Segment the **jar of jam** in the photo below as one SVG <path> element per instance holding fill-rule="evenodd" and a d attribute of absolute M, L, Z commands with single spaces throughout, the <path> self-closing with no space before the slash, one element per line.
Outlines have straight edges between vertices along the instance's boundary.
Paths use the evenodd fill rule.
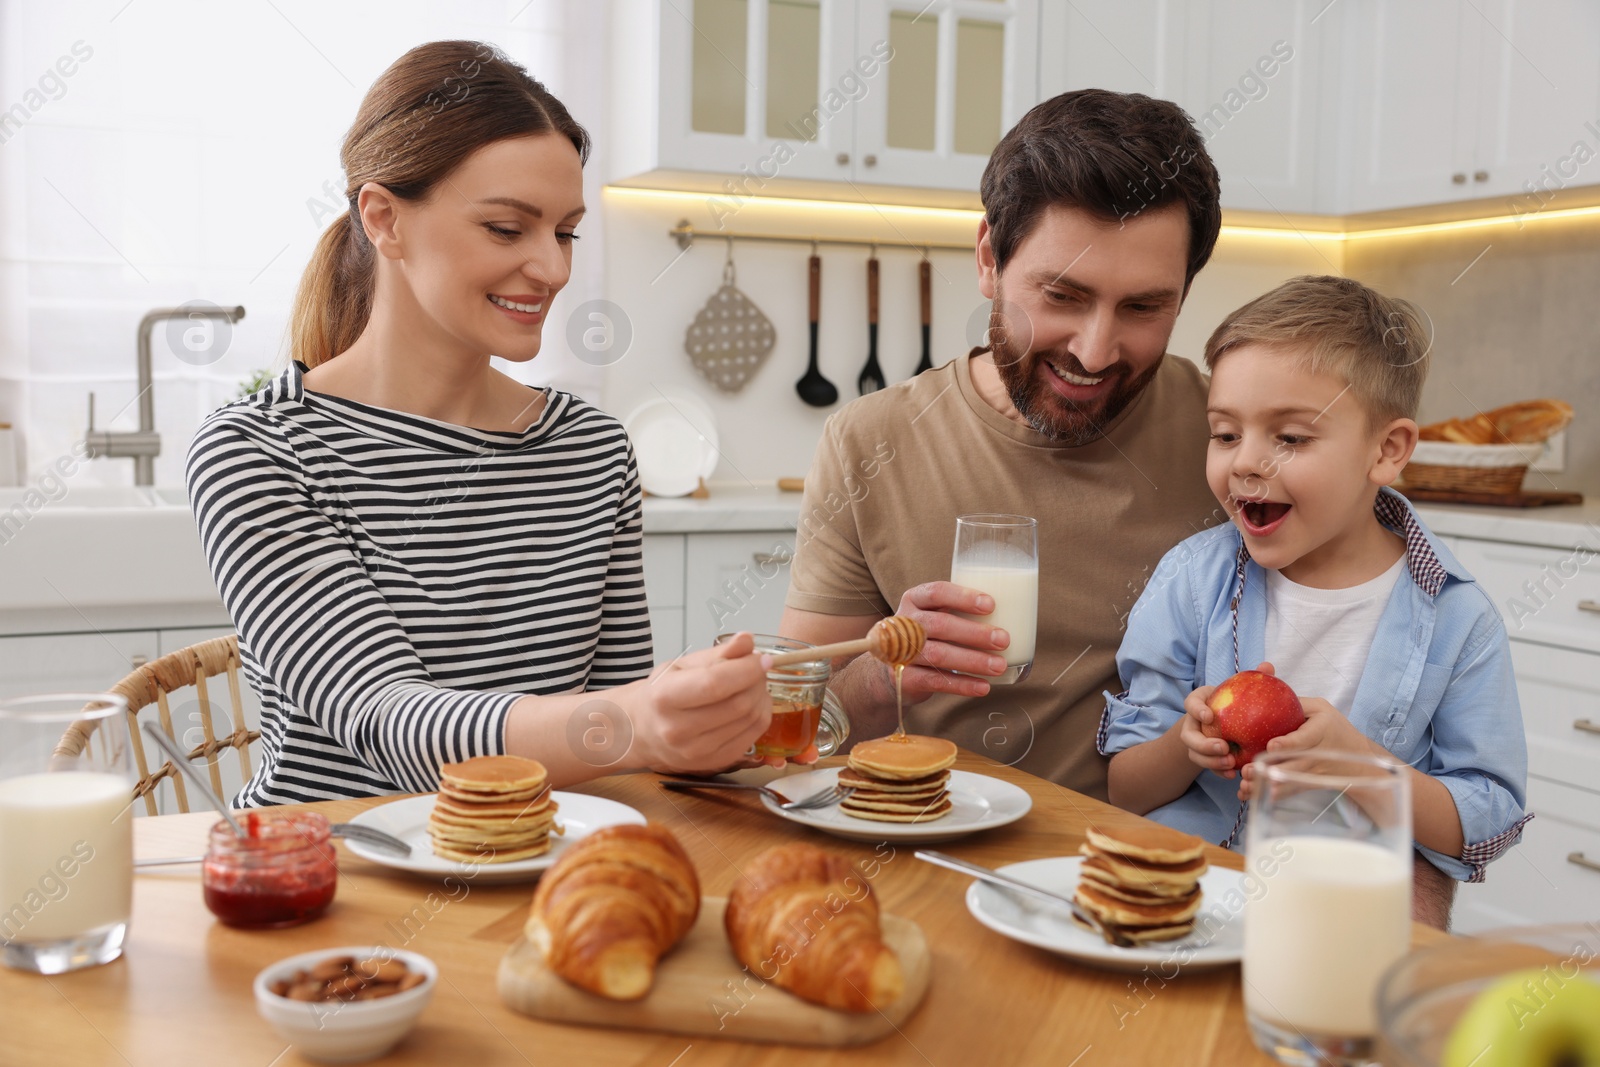
<path fill-rule="evenodd" d="M 334 898 L 338 874 L 327 818 L 314 812 L 293 812 L 279 815 L 252 811 L 239 816 L 249 833 L 241 837 L 223 820 L 211 828 L 202 879 L 205 903 L 221 922 L 233 927 L 271 928 L 295 925 L 320 917 Z"/>

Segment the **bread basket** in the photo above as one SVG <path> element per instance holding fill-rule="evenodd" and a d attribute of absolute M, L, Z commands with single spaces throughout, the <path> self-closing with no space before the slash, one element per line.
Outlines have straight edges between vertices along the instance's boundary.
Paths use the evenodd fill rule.
<path fill-rule="evenodd" d="M 1482 445 L 1420 440 L 1402 475 L 1405 488 L 1462 492 L 1515 493 L 1519 491 L 1530 463 L 1536 462 L 1545 451 L 1545 443 Z"/>

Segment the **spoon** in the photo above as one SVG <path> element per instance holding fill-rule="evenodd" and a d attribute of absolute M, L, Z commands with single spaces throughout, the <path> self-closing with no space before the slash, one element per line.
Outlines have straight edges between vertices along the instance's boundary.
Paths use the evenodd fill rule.
<path fill-rule="evenodd" d="M 890 665 L 905 665 L 911 663 L 923 648 L 926 640 L 926 632 L 922 625 L 909 617 L 895 615 L 875 623 L 865 638 L 775 654 L 771 658 L 771 666 L 776 667 L 858 654 L 865 652 Z"/>
<path fill-rule="evenodd" d="M 1013 878 L 1000 872 L 934 850 L 920 850 L 913 853 L 915 857 L 926 862 L 965 874 L 1014 892 L 1021 892 L 1069 908 L 1073 916 L 1116 947 L 1138 947 L 1135 941 L 1118 931 L 1108 929 L 1073 899 Z"/>
<path fill-rule="evenodd" d="M 858 390 L 861 395 L 883 389 L 887 383 L 878 361 L 877 350 L 879 307 L 879 263 L 875 249 L 867 262 L 868 294 L 869 354 L 858 379 Z"/>
<path fill-rule="evenodd" d="M 816 407 L 829 407 L 838 400 L 838 391 L 836 386 L 823 376 L 818 367 L 818 328 L 820 304 L 820 284 L 821 262 L 814 245 L 813 253 L 809 259 L 809 360 L 807 372 L 796 384 L 796 392 L 806 404 Z"/>
<path fill-rule="evenodd" d="M 152 723 L 147 722 L 141 727 L 149 737 L 187 778 L 201 796 L 219 812 L 230 827 L 241 839 L 250 836 L 241 824 L 235 819 L 221 799 L 214 793 L 197 768 L 179 751 L 174 743 Z"/>

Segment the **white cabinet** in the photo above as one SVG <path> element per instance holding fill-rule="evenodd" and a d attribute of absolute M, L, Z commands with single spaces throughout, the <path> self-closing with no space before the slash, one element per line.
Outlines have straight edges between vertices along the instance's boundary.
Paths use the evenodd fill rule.
<path fill-rule="evenodd" d="M 1600 152 L 1600 136 L 1590 128 L 1600 106 L 1600 6 L 1578 0 L 1510 0 L 1464 5 L 1454 0 L 1348 0 L 1330 16 L 1339 22 L 1344 60 L 1338 91 L 1343 100 L 1336 156 L 1341 188 L 1334 207 L 1343 214 L 1503 195 L 1511 212 L 1534 211 L 1545 196 L 1528 191 L 1529 183 L 1553 192 L 1566 185 L 1600 182 L 1600 164 L 1582 165 Z"/>
<path fill-rule="evenodd" d="M 1044 0 L 1040 13 L 1039 97 L 1042 101 L 1071 90 L 1094 88 L 1145 95 L 1185 103 L 1192 92 L 1186 78 L 1191 49 L 1189 0 L 1074 0 L 1073 4 Z"/>
<path fill-rule="evenodd" d="M 684 598 L 685 536 L 681 534 L 652 534 L 643 536 L 643 561 L 646 592 L 652 629 L 655 662 L 666 663 L 687 650 L 684 634 Z"/>
<path fill-rule="evenodd" d="M 794 546 L 792 531 L 731 533 L 699 533 L 688 536 L 686 563 L 685 641 L 692 648 L 708 647 L 719 633 L 747 630 L 758 633 L 775 633 L 782 616 Z"/>
<path fill-rule="evenodd" d="M 734 199 L 773 192 L 794 179 L 894 185 L 973 192 L 995 142 L 1038 98 L 1038 0 L 613 0 L 613 101 L 610 117 L 610 180 L 622 181 L 650 173 L 670 184 L 694 183 Z"/>
<path fill-rule="evenodd" d="M 156 658 L 159 648 L 157 630 L 28 635 L 0 637 L 0 697 L 63 692 L 90 693 L 104 692 L 128 674 L 136 663 Z"/>

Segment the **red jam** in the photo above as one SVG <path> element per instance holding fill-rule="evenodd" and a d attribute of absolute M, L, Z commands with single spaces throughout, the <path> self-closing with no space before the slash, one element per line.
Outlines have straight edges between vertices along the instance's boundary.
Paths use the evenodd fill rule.
<path fill-rule="evenodd" d="M 334 898 L 338 873 L 327 819 L 318 813 L 300 812 L 277 815 L 251 811 L 244 816 L 249 836 L 238 837 L 225 821 L 219 821 L 210 831 L 210 843 L 203 869 L 204 902 L 223 924 L 251 928 L 274 928 L 299 924 L 320 917 Z"/>

